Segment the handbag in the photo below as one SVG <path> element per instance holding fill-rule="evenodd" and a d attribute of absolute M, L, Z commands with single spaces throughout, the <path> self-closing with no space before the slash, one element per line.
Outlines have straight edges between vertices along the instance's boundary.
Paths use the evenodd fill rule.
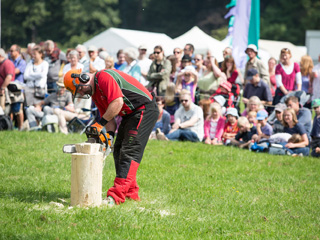
<path fill-rule="evenodd" d="M 34 97 L 40 99 L 44 99 L 45 97 L 46 92 L 45 88 L 37 87 L 35 87 L 34 90 Z"/>

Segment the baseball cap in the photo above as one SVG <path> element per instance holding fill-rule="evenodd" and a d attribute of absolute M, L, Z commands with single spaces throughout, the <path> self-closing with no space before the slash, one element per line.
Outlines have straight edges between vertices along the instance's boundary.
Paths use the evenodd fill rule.
<path fill-rule="evenodd" d="M 258 72 L 256 69 L 252 68 L 248 70 L 247 73 L 247 77 L 246 78 L 247 80 L 251 80 L 253 77 L 254 76 L 259 73 Z"/>
<path fill-rule="evenodd" d="M 256 119 L 259 120 L 263 120 L 267 118 L 268 117 L 268 113 L 264 110 L 259 110 L 261 111 L 258 111 Z"/>
<path fill-rule="evenodd" d="M 236 116 L 235 117 L 239 118 L 238 112 L 236 108 L 228 108 L 226 113 L 226 117 L 228 115 Z"/>
<path fill-rule="evenodd" d="M 88 47 L 88 52 L 91 51 L 98 51 L 97 47 L 96 47 L 93 45 L 92 45 Z"/>
<path fill-rule="evenodd" d="M 279 103 L 275 105 L 275 111 L 283 112 L 286 108 L 286 105 L 283 103 Z"/>
<path fill-rule="evenodd" d="M 320 105 L 320 99 L 314 99 L 312 102 L 312 108 L 317 107 L 319 107 Z"/>
<path fill-rule="evenodd" d="M 192 60 L 192 59 L 189 55 L 185 55 L 183 56 L 181 61 L 184 62 L 191 62 Z"/>
<path fill-rule="evenodd" d="M 248 49 L 252 49 L 256 54 L 258 53 L 257 46 L 253 44 L 249 44 L 246 49 L 245 52 L 246 54 Z"/>

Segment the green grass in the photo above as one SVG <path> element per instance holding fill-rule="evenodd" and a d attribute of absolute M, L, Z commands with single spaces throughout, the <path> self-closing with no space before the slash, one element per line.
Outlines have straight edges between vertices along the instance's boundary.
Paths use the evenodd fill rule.
<path fill-rule="evenodd" d="M 320 163 L 319 159 L 309 157 L 297 158 L 254 153 L 244 150 L 221 146 L 213 147 L 198 143 L 149 141 L 137 175 L 137 180 L 140 186 L 141 202 L 129 201 L 113 208 L 69 208 L 70 200 L 71 156 L 62 153 L 62 145 L 85 141 L 85 136 L 54 134 L 42 132 L 15 132 L 0 132 L 0 239 L 318 239 L 320 235 Z M 108 188 L 112 185 L 115 174 L 112 155 L 106 158 L 103 180 L 104 196 Z M 61 202 L 65 207 L 59 208 L 49 202 Z"/>

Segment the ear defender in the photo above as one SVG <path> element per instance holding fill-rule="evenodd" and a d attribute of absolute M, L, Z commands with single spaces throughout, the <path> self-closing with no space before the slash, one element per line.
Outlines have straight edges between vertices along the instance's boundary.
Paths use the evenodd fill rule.
<path fill-rule="evenodd" d="M 90 80 L 90 76 L 84 73 L 78 74 L 72 73 L 71 76 L 73 78 L 78 78 L 81 83 L 86 83 Z"/>

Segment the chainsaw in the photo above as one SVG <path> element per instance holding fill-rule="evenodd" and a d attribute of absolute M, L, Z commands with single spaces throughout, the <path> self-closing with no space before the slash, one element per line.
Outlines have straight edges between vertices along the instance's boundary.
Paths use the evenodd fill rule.
<path fill-rule="evenodd" d="M 98 132 L 96 127 L 94 127 L 88 126 L 85 131 L 87 138 L 86 144 L 87 143 L 96 143 L 100 144 L 100 152 L 102 152 L 104 156 L 104 158 L 109 155 L 112 150 L 111 148 L 112 146 L 112 141 L 109 134 L 108 133 Z M 63 152 L 66 153 L 76 153 L 76 148 L 74 144 L 68 144 L 63 146 Z"/>

